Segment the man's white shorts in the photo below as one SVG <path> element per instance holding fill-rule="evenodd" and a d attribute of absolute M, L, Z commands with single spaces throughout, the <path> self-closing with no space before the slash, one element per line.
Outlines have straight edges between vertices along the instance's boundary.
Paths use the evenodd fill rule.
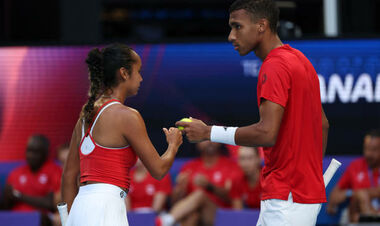
<path fill-rule="evenodd" d="M 124 197 L 125 199 L 126 194 L 123 190 L 116 186 L 108 184 L 91 184 L 89 185 L 81 186 L 77 195 L 72 205 L 66 224 L 66 226 L 128 226 L 126 207 Z"/>
<path fill-rule="evenodd" d="M 307 204 L 295 203 L 292 198 L 292 194 L 290 192 L 288 200 L 271 199 L 262 201 L 261 202 L 259 219 L 256 226 L 315 226 L 316 222 L 321 206 L 321 204 Z"/>

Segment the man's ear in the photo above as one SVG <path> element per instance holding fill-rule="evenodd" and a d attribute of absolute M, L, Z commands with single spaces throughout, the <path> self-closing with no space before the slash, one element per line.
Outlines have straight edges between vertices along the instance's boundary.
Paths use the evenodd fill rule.
<path fill-rule="evenodd" d="M 269 21 L 267 19 L 263 18 L 261 19 L 259 19 L 257 25 L 258 23 L 258 27 L 259 25 L 258 31 L 261 33 L 265 32 L 268 28 L 269 26 Z"/>

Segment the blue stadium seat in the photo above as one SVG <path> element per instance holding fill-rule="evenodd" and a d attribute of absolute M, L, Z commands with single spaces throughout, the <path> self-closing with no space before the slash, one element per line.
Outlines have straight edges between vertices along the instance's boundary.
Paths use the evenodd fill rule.
<path fill-rule="evenodd" d="M 140 225 L 149 226 L 153 226 L 155 225 L 155 221 L 156 215 L 154 212 L 148 212 L 144 213 L 138 212 L 129 211 L 127 214 L 129 225 Z"/>
<path fill-rule="evenodd" d="M 10 172 L 17 167 L 25 163 L 25 161 L 10 161 L 8 162 L 0 162 L 0 197 L 3 192 L 4 187 L 6 182 L 6 180 Z"/>
<path fill-rule="evenodd" d="M 0 211 L 0 224 L 6 226 L 23 226 L 27 225 L 28 226 L 40 226 L 40 214 L 37 212 L 18 212 L 4 211 Z"/>
<path fill-rule="evenodd" d="M 240 226 L 249 226 L 256 225 L 256 223 L 259 217 L 259 210 L 240 210 L 240 211 L 225 209 L 218 209 L 216 214 L 215 221 L 215 226 L 229 226 L 233 225 Z"/>

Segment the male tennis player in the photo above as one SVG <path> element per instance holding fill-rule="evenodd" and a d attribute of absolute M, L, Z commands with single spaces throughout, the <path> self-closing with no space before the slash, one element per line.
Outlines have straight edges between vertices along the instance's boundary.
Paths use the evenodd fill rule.
<path fill-rule="evenodd" d="M 257 96 L 260 118 L 259 122 L 245 127 L 232 127 L 208 126 L 201 121 L 193 118 L 191 122 L 177 122 L 176 126 L 184 126 L 187 137 L 190 141 L 195 142 L 206 140 L 234 145 L 249 146 L 264 146 L 265 164 L 261 174 L 262 186 L 261 211 L 257 225 L 280 226 L 278 225 L 307 226 L 315 225 L 320 206 L 326 199 L 322 168 L 322 158 L 326 147 L 329 124 L 321 106 L 319 83 L 317 73 L 307 58 L 299 51 L 288 45 L 284 45 L 279 38 L 276 31 L 279 15 L 279 11 L 272 0 L 237 0 L 230 7 L 229 23 L 231 30 L 228 38 L 240 55 L 246 55 L 252 51 L 263 61 L 258 78 Z"/>

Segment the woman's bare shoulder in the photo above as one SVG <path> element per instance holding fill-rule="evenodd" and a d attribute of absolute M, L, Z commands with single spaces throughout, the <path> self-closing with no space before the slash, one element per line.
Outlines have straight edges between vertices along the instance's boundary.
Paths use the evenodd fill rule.
<path fill-rule="evenodd" d="M 138 121 L 142 120 L 142 118 L 139 112 L 135 109 L 128 106 L 122 105 L 116 105 L 112 114 L 115 119 L 122 120 L 120 121 L 125 122 Z"/>

